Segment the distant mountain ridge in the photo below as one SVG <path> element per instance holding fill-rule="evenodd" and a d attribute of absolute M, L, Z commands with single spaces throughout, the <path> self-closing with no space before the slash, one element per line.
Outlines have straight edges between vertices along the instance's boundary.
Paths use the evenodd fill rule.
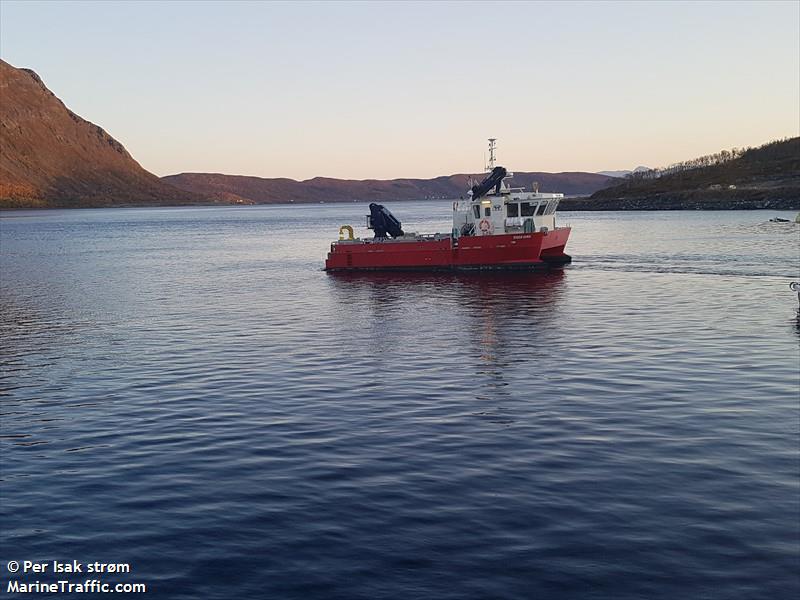
<path fill-rule="evenodd" d="M 63 208 L 125 206 L 186 205 L 216 203 L 243 203 L 247 204 L 289 202 L 383 201 L 434 198 L 456 198 L 466 193 L 468 174 L 461 174 L 425 179 L 365 180 L 357 181 L 318 177 L 304 181 L 215 174 L 187 173 L 160 178 L 142 168 L 119 142 L 103 129 L 72 112 L 49 90 L 36 73 L 28 69 L 17 68 L 0 59 L 0 208 Z M 530 187 L 535 180 L 542 191 L 556 191 L 571 195 L 586 195 L 613 183 L 613 179 L 603 175 L 579 172 L 557 173 L 517 172 L 512 185 Z"/>
<path fill-rule="evenodd" d="M 205 204 L 212 203 L 240 203 L 249 204 L 291 202 L 381 201 L 434 198 L 456 198 L 466 193 L 468 174 L 462 174 L 426 179 L 364 180 L 358 181 L 318 177 L 305 181 L 200 173 L 187 173 L 159 178 L 141 167 L 120 143 L 103 129 L 72 112 L 45 85 L 34 71 L 14 67 L 0 59 L 0 208 L 50 208 Z M 529 187 L 535 180 L 543 191 L 556 191 L 571 195 L 586 195 L 614 182 L 610 177 L 589 173 L 533 173 L 519 172 L 512 185 Z"/>
<path fill-rule="evenodd" d="M 208 203 L 212 199 L 175 189 L 141 167 L 118 141 L 101 128 L 70 111 L 45 85 L 35 72 L 27 69 L 18 69 L 0 59 L 0 208 L 26 208 L 114 206 L 125 205 L 170 205 Z"/>
<path fill-rule="evenodd" d="M 209 173 L 183 173 L 163 177 L 162 180 L 182 190 L 230 200 L 237 199 L 241 203 L 264 204 L 287 202 L 305 203 L 356 201 L 371 201 L 412 200 L 436 198 L 457 198 L 466 194 L 469 174 L 457 174 L 429 179 L 351 180 L 318 177 L 304 181 L 282 178 L 267 178 Z M 580 172 L 548 173 L 539 172 L 515 172 L 510 184 L 514 187 L 530 187 L 536 181 L 541 191 L 560 192 L 569 195 L 587 195 L 614 183 L 615 179 L 599 174 Z"/>
<path fill-rule="evenodd" d="M 602 171 L 598 172 L 598 174 L 616 178 L 624 178 L 632 173 L 648 171 L 651 169 L 648 167 L 642 166 L 638 166 L 632 170 L 620 170 Z"/>
<path fill-rule="evenodd" d="M 166 206 L 220 203 L 264 204 L 286 202 L 390 201 L 435 198 L 457 198 L 466 194 L 469 174 L 457 174 L 427 179 L 351 180 L 317 177 L 304 181 L 209 173 L 183 173 L 160 178 L 142 168 L 118 141 L 101 128 L 70 111 L 31 70 L 15 68 L 0 59 L 0 208 L 55 208 L 125 206 Z M 745 150 L 725 151 L 653 171 L 640 166 L 621 179 L 617 176 L 625 171 L 547 173 L 517 171 L 510 183 L 515 187 L 529 188 L 537 181 L 540 191 L 592 197 L 564 200 L 562 208 L 580 210 L 637 210 L 743 208 L 800 208 L 800 138 L 796 137 Z"/>

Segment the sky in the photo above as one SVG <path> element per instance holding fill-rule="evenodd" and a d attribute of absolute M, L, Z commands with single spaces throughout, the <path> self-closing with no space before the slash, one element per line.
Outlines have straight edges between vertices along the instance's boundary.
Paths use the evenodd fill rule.
<path fill-rule="evenodd" d="M 208 172 L 303 179 L 319 176 L 355 179 L 433 176 L 483 172 L 487 137 L 498 138 L 498 163 L 517 171 L 591 171 L 656 167 L 734 147 L 756 146 L 774 139 L 800 135 L 800 2 L 320 2 L 23 2 L 0 0 L 0 56 L 14 66 L 32 68 L 71 110 L 109 131 L 147 169 L 161 176 L 182 172 Z"/>

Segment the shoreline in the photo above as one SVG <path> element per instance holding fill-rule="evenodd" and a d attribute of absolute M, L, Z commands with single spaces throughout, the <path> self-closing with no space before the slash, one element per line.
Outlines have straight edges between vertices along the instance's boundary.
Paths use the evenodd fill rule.
<path fill-rule="evenodd" d="M 633 211 L 756 210 L 775 210 L 800 211 L 800 192 L 795 196 L 772 198 L 699 198 L 690 193 L 649 197 L 611 198 L 592 198 L 588 196 L 565 197 L 559 204 L 559 210 L 580 212 L 585 211 L 605 212 L 610 211 Z M 224 203 L 220 202 L 167 204 L 127 203 L 80 206 L 43 206 L 40 201 L 30 206 L 0 206 L 0 213 L 11 211 L 85 210 L 124 208 L 207 208 L 236 207 L 279 206 L 314 206 L 332 204 L 352 204 L 373 202 L 375 200 L 332 200 L 328 202 L 308 201 L 289 201 L 262 203 Z M 390 200 L 385 202 L 456 202 L 459 198 L 423 198 Z"/>
<path fill-rule="evenodd" d="M 641 197 L 631 198 L 599 199 L 582 198 L 564 199 L 559 205 L 559 210 L 580 211 L 683 211 L 710 210 L 714 211 L 735 210 L 777 210 L 796 211 L 800 210 L 800 197 L 792 198 L 740 199 L 736 200 L 724 199 L 708 199 L 700 200 L 682 197 L 659 197 L 655 198 Z"/>

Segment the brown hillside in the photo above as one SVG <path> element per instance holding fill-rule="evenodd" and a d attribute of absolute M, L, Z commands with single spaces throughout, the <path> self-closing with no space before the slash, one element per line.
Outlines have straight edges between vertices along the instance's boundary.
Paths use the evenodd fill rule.
<path fill-rule="evenodd" d="M 133 205 L 170 205 L 205 202 L 206 198 L 174 188 L 142 168 L 119 143 L 100 127 L 83 119 L 69 110 L 45 85 L 33 71 L 15 68 L 0 59 L 0 208 L 47 207 L 75 207 Z"/>
<path fill-rule="evenodd" d="M 615 185 L 594 193 L 589 199 L 567 203 L 570 208 L 595 210 L 665 210 L 708 209 L 776 209 L 795 210 L 800 208 L 800 136 L 769 142 L 756 148 L 720 152 L 675 164 L 664 168 L 639 172 L 626 178 Z"/>
<path fill-rule="evenodd" d="M 457 198 L 466 193 L 468 175 L 462 174 L 425 179 L 363 180 L 346 180 L 318 177 L 304 181 L 281 178 L 267 178 L 207 173 L 183 173 L 162 178 L 176 187 L 192 192 L 217 196 L 229 194 L 260 204 L 286 202 L 317 202 L 413 200 L 431 198 Z M 512 186 L 529 188 L 534 181 L 538 182 L 541 191 L 561 192 L 570 195 L 588 194 L 619 181 L 607 176 L 590 173 L 517 173 L 511 181 Z"/>

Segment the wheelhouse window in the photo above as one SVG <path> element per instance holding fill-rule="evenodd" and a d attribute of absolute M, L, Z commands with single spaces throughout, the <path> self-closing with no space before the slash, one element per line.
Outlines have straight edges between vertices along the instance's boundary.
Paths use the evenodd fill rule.
<path fill-rule="evenodd" d="M 536 207 L 536 205 L 532 203 L 528 202 L 522 202 L 521 205 L 521 212 L 520 216 L 525 217 L 534 216 Z"/>
<path fill-rule="evenodd" d="M 491 207 L 487 206 L 484 210 L 484 216 L 488 217 L 491 216 Z"/>
<path fill-rule="evenodd" d="M 519 205 L 515 203 L 511 203 L 507 204 L 507 216 L 510 217 L 518 217 L 519 215 Z"/>
<path fill-rule="evenodd" d="M 541 215 L 545 214 L 545 210 L 547 207 L 547 203 L 542 203 L 538 208 L 536 215 Z"/>
<path fill-rule="evenodd" d="M 476 205 L 473 206 L 473 210 L 474 216 L 477 220 L 478 219 L 480 218 L 480 206 L 476 204 Z"/>

